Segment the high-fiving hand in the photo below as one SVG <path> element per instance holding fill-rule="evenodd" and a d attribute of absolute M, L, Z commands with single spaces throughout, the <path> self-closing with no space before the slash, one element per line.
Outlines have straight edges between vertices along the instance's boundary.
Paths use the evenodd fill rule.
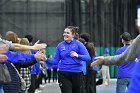
<path fill-rule="evenodd" d="M 39 50 L 47 47 L 47 44 L 43 43 L 39 44 L 39 39 L 33 46 L 35 50 Z"/>
<path fill-rule="evenodd" d="M 36 60 L 37 61 L 41 61 L 46 60 L 46 55 L 44 54 L 40 51 L 38 51 L 34 56 Z"/>
<path fill-rule="evenodd" d="M 103 64 L 104 60 L 104 56 L 98 56 L 100 57 L 96 57 L 95 60 L 97 60 L 91 63 L 91 67 L 94 66 L 104 65 Z"/>

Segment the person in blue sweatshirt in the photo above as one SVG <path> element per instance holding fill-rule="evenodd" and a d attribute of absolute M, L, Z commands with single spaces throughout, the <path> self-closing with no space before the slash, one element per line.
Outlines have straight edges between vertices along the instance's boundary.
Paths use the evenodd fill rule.
<path fill-rule="evenodd" d="M 9 41 L 5 40 L 0 37 L 0 46 L 4 46 L 2 45 L 6 46 L 6 50 L 4 47 L 3 49 L 7 51 L 8 50 L 22 50 L 37 49 L 38 50 L 43 48 L 47 45 L 45 44 L 38 44 L 38 42 L 35 42 L 37 43 L 33 46 L 22 45 L 17 43 L 13 43 Z M 3 50 L 0 49 L 0 51 L 1 55 L 0 53 L 0 62 L 5 62 L 9 63 L 7 62 L 12 63 L 8 61 L 10 57 L 10 60 L 12 56 L 12 59 L 14 59 L 9 61 L 11 61 L 14 62 L 12 61 L 17 62 L 17 58 L 21 60 L 22 62 L 23 57 L 22 59 L 23 56 L 22 55 L 17 53 L 13 53 L 7 52 L 6 54 L 2 53 L 1 52 L 2 51 L 3 53 Z M 0 93 L 3 93 L 3 87 L 0 83 Z M 9 31 L 6 35 L 6 36 L 9 35 L 13 34 L 15 32 Z M 9 54 L 10 56 L 8 56 Z"/>
<path fill-rule="evenodd" d="M 128 63 L 120 64 L 118 66 L 118 73 L 117 82 L 116 93 L 124 93 L 128 87 L 130 83 L 130 81 L 132 77 L 133 73 L 134 75 L 135 64 L 136 66 L 136 61 L 134 60 L 130 61 Z M 131 43 L 131 36 L 128 32 L 124 32 L 121 36 L 122 42 L 124 46 L 120 48 L 117 49 L 116 54 L 117 55 L 122 54 L 128 47 Z"/>
<path fill-rule="evenodd" d="M 49 58 L 45 61 L 52 64 L 58 64 L 59 62 L 59 66 L 58 79 L 59 85 L 62 93 L 81 93 L 82 87 L 83 76 L 82 67 L 83 67 L 82 62 L 85 61 L 87 61 L 86 62 L 90 60 L 90 57 L 88 52 L 84 45 L 78 40 L 74 39 L 75 35 L 78 30 L 78 28 L 77 27 L 69 26 L 66 28 L 65 29 L 63 35 L 64 39 L 65 40 L 61 42 L 57 45 L 56 50 L 56 52 L 54 56 L 54 58 Z"/>
<path fill-rule="evenodd" d="M 28 54 L 16 52 L 8 51 L 5 53 L 3 54 L 6 55 L 8 59 L 6 61 L 0 62 L 0 64 L 7 64 L 19 62 L 28 62 L 32 60 L 36 60 L 37 61 L 42 60 L 43 56 L 43 55 L 38 53 L 36 54 Z M 3 87 L 1 83 L 0 85 L 0 93 L 4 93 L 3 91 Z M 44 57 L 45 59 L 45 56 Z"/>
<path fill-rule="evenodd" d="M 28 90 L 28 93 L 35 93 L 35 90 L 39 88 L 39 75 L 41 71 L 40 68 L 40 63 L 37 63 L 33 65 L 31 69 L 31 84 Z M 26 35 L 25 38 L 27 38 L 29 42 L 29 46 L 33 46 L 33 36 L 31 35 Z M 31 50 L 31 54 L 35 54 L 37 51 L 38 50 L 31 49 L 30 52 Z"/>
<path fill-rule="evenodd" d="M 133 42 L 129 46 L 122 54 L 113 56 L 106 56 L 108 57 L 101 56 L 96 58 L 96 61 L 92 62 L 91 65 L 91 66 L 100 65 L 104 65 L 102 64 L 107 65 L 116 65 L 126 63 L 130 61 L 135 60 L 137 57 L 138 59 L 138 63 L 137 63 L 135 68 L 134 70 L 134 74 L 133 74 L 128 88 L 126 92 L 124 93 L 140 93 L 140 72 L 139 74 L 140 62 L 139 58 L 140 50 L 140 43 L 139 45 L 140 39 L 140 34 L 133 40 Z M 140 26 L 137 25 L 139 24 L 136 24 L 139 32 L 140 33 Z"/>

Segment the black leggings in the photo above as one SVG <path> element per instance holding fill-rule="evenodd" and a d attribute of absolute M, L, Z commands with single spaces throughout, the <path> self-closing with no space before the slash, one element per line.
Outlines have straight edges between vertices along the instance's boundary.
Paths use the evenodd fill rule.
<path fill-rule="evenodd" d="M 83 80 L 83 73 L 81 72 L 65 72 L 59 71 L 58 74 L 58 80 L 60 88 L 62 93 L 81 93 Z"/>

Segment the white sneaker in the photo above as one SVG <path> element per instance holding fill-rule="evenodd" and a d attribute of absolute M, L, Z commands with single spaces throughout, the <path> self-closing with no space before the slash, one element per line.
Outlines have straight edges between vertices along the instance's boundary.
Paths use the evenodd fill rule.
<path fill-rule="evenodd" d="M 40 85 L 41 88 L 45 87 L 47 85 Z"/>
<path fill-rule="evenodd" d="M 37 89 L 36 88 L 35 93 L 41 93 L 42 91 Z"/>

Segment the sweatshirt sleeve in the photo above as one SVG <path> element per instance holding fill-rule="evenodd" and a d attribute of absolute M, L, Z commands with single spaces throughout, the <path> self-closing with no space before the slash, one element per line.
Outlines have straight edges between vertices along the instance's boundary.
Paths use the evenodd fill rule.
<path fill-rule="evenodd" d="M 10 41 L 5 40 L 0 38 L 0 43 L 2 44 L 6 44 L 8 48 L 8 49 L 13 50 L 14 50 L 14 46 L 15 47 L 13 43 Z"/>
<path fill-rule="evenodd" d="M 6 55 L 8 58 L 8 60 L 6 61 L 15 63 L 21 61 L 26 61 L 35 60 L 34 55 L 33 54 L 29 54 L 21 53 L 17 52 L 7 51 Z"/>
<path fill-rule="evenodd" d="M 20 68 L 26 68 L 35 64 L 36 63 L 38 62 L 34 59 L 35 60 L 24 61 L 20 61 L 16 63 L 13 64 L 17 67 L 18 66 Z"/>
<path fill-rule="evenodd" d="M 124 63 L 126 63 L 133 60 L 138 57 L 138 56 L 140 52 L 140 43 L 139 45 L 140 39 L 140 35 L 138 35 L 133 41 L 131 45 L 126 49 L 126 51 L 119 55 L 113 56 L 105 57 L 104 62 L 105 65 L 116 65 Z"/>
<path fill-rule="evenodd" d="M 56 50 L 56 52 L 54 56 L 54 58 L 49 58 L 45 61 L 51 64 L 58 64 L 60 60 L 60 56 L 59 47 L 57 45 Z"/>

